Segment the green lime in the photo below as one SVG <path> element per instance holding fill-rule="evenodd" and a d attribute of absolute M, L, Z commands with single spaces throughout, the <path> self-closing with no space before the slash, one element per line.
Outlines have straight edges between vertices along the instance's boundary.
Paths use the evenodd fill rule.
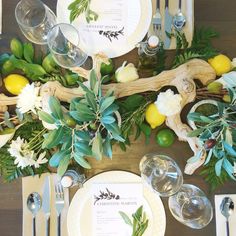
<path fill-rule="evenodd" d="M 101 66 L 100 71 L 103 76 L 106 75 L 110 74 L 114 71 L 114 67 L 113 62 L 110 58 L 109 60 L 109 64 L 102 63 Z"/>
<path fill-rule="evenodd" d="M 168 147 L 172 145 L 175 139 L 175 135 L 173 131 L 171 129 L 165 128 L 167 129 L 163 129 L 158 132 L 156 136 L 156 140 L 157 144 L 158 144 L 162 147 Z"/>

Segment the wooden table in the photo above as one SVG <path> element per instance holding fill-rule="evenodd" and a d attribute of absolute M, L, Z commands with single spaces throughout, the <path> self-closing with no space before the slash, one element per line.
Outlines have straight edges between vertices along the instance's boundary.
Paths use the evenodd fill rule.
<path fill-rule="evenodd" d="M 223 53 L 227 53 L 231 58 L 236 57 L 236 0 L 230 0 L 224 1 L 220 0 L 195 0 L 195 18 L 196 26 L 213 26 L 222 36 L 214 42 L 215 46 Z M 105 170 L 119 169 L 132 171 L 139 174 L 138 166 L 140 159 L 145 153 L 152 152 L 156 152 L 169 155 L 174 158 L 183 171 L 186 160 L 193 154 L 186 143 L 176 141 L 174 145 L 170 148 L 166 149 L 158 147 L 153 141 L 147 146 L 145 146 L 143 137 L 129 147 L 126 153 L 120 151 L 119 147 L 114 147 L 114 156 L 112 161 L 104 159 L 100 162 L 93 162 L 94 168 L 87 174 L 90 176 Z M 21 181 L 20 179 L 10 184 L 0 184 L 0 236 L 18 236 L 22 235 L 22 210 L 21 187 Z M 24 39 L 18 28 L 14 15 L 14 10 L 16 5 L 19 0 L 3 0 L 3 34 L 0 43 L 0 53 L 9 50 L 9 39 L 13 37 L 18 37 Z M 162 199 L 165 206 L 167 219 L 166 236 L 215 236 L 215 219 L 206 227 L 201 230 L 193 230 L 177 222 L 170 214 L 167 204 L 167 199 Z M 184 176 L 185 183 L 190 183 L 198 186 L 207 193 L 213 204 L 214 195 L 220 193 L 236 193 L 235 183 L 228 183 L 213 193 L 209 193 L 209 188 L 202 178 L 197 173 L 191 176 Z M 137 54 L 135 49 L 125 56 L 125 60 L 132 62 L 137 62 Z M 55 10 L 56 0 L 43 0 L 51 9 Z M 115 60 L 116 65 L 120 65 L 123 62 L 124 56 Z M 74 195 L 71 191 L 71 197 Z"/>

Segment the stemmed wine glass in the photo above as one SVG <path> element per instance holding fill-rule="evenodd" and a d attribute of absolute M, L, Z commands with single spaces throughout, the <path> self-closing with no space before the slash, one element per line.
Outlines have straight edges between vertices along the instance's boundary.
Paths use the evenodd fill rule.
<path fill-rule="evenodd" d="M 80 40 L 79 33 L 75 27 L 69 24 L 65 23 L 61 23 L 52 27 L 48 34 L 47 39 L 48 46 L 51 53 L 56 63 L 65 68 L 71 68 L 82 65 L 87 59 L 88 55 L 82 51 L 79 47 Z"/>
<path fill-rule="evenodd" d="M 15 16 L 18 24 L 22 32 L 27 39 L 32 42 L 36 44 L 40 44 L 42 45 L 47 44 L 47 35 L 49 31 L 56 23 L 56 17 L 52 10 L 50 9 L 44 4 L 39 0 L 21 0 L 17 5 L 15 9 Z"/>
<path fill-rule="evenodd" d="M 146 154 L 142 159 L 140 163 L 140 166 L 141 176 L 150 187 L 159 195 L 163 197 L 168 197 L 178 192 L 181 187 L 183 183 L 183 178 L 182 173 L 180 169 L 174 160 L 169 157 L 164 155 L 160 155 L 153 153 L 149 154 Z"/>
<path fill-rule="evenodd" d="M 172 214 L 178 221 L 192 228 L 200 229 L 206 226 L 211 220 L 213 216 L 213 210 L 212 206 L 210 202 L 202 190 L 193 185 L 183 184 L 183 178 L 182 173 L 178 165 L 174 160 L 167 156 L 151 153 L 153 154 L 148 154 L 143 157 L 140 163 L 141 176 L 145 183 L 147 183 L 153 190 L 156 193 L 162 197 L 169 197 L 169 207 Z"/>

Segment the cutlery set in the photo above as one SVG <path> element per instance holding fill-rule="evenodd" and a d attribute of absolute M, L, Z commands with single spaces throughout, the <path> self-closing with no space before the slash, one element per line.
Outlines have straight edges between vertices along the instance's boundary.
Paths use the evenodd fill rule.
<path fill-rule="evenodd" d="M 162 41 L 164 41 L 164 48 L 167 49 L 170 47 L 171 41 L 170 35 L 173 27 L 177 30 L 180 31 L 182 30 L 186 22 L 186 18 L 182 12 L 182 0 L 179 0 L 179 4 L 177 13 L 173 16 L 170 14 L 169 7 L 169 0 L 165 0 L 164 22 L 164 31 L 165 33 L 163 35 L 161 24 L 162 26 L 162 20 L 163 18 L 161 14 L 160 7 L 160 0 L 157 0 L 156 5 L 156 11 L 152 18 L 152 22 L 153 28 L 154 31 L 161 40 Z"/>
<path fill-rule="evenodd" d="M 44 184 L 44 188 L 42 198 L 39 194 L 35 192 L 30 194 L 27 200 L 27 206 L 28 208 L 31 212 L 33 216 L 33 231 L 32 236 L 36 236 L 36 216 L 39 211 L 41 207 L 44 213 L 46 224 L 46 229 L 45 236 L 49 236 L 50 234 L 50 226 L 51 206 L 50 204 L 51 200 L 51 191 L 50 182 L 50 178 L 49 176 L 45 178 Z M 63 187 L 61 186 L 60 182 L 56 184 L 55 185 L 55 207 L 57 214 L 57 236 L 61 236 L 61 214 L 65 204 Z"/>
<path fill-rule="evenodd" d="M 234 204 L 233 200 L 229 197 L 224 197 L 220 205 L 220 209 L 221 213 L 226 219 L 226 230 L 227 236 L 230 236 L 229 225 L 229 218 L 232 213 L 233 213 L 234 209 Z"/>

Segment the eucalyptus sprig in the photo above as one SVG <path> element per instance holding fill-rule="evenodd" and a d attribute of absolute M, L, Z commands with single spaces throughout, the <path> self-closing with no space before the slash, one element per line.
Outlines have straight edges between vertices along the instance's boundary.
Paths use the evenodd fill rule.
<path fill-rule="evenodd" d="M 69 12 L 70 10 L 70 21 L 71 23 L 80 15 L 85 12 L 86 21 L 89 23 L 91 21 L 96 21 L 98 18 L 98 14 L 90 9 L 90 4 L 91 0 L 74 0 L 68 7 Z"/>
<path fill-rule="evenodd" d="M 147 218 L 146 214 L 143 210 L 143 206 L 140 206 L 134 214 L 132 214 L 132 219 L 129 218 L 129 217 L 125 212 L 119 211 L 119 213 L 123 219 L 125 223 L 132 227 L 132 235 L 130 236 L 142 236 L 147 228 L 149 220 Z"/>
<path fill-rule="evenodd" d="M 231 179 L 236 180 L 233 175 L 234 171 L 234 162 L 236 162 L 236 91 L 229 88 L 231 103 L 227 103 L 217 102 L 218 106 L 218 113 L 208 116 L 204 116 L 204 114 L 196 112 L 190 113 L 187 118 L 195 122 L 197 128 L 188 134 L 191 138 L 192 137 L 198 136 L 200 140 L 203 144 L 208 153 L 207 157 L 204 164 L 206 165 L 212 161 L 212 159 L 217 160 L 215 163 L 215 172 L 216 176 L 220 176 L 223 168 L 225 170 Z M 189 158 L 188 162 L 193 162 L 197 161 L 199 157 L 194 157 L 190 159 Z"/>
<path fill-rule="evenodd" d="M 90 76 L 90 88 L 87 88 L 83 83 L 79 83 L 85 93 L 83 97 L 76 98 L 71 101 L 69 111 L 64 111 L 59 101 L 54 97 L 50 97 L 49 104 L 51 114 L 41 111 L 38 112 L 39 118 L 50 124 L 54 124 L 57 128 L 47 133 L 43 142 L 42 147 L 48 149 L 57 148 L 58 151 L 55 152 L 51 158 L 49 164 L 53 167 L 58 167 L 58 172 L 61 176 L 65 172 L 70 162 L 73 161 L 77 162 L 82 167 L 90 169 L 92 165 L 84 158 L 89 157 L 93 157 L 100 161 L 104 155 L 112 159 L 112 148 L 111 143 L 113 140 L 121 142 L 125 142 L 121 136 L 121 132 L 118 123 L 118 119 L 116 114 L 118 107 L 115 103 L 115 98 L 112 91 L 108 91 L 103 97 L 101 86 L 102 81 L 97 79 L 95 71 L 93 69 Z"/>

